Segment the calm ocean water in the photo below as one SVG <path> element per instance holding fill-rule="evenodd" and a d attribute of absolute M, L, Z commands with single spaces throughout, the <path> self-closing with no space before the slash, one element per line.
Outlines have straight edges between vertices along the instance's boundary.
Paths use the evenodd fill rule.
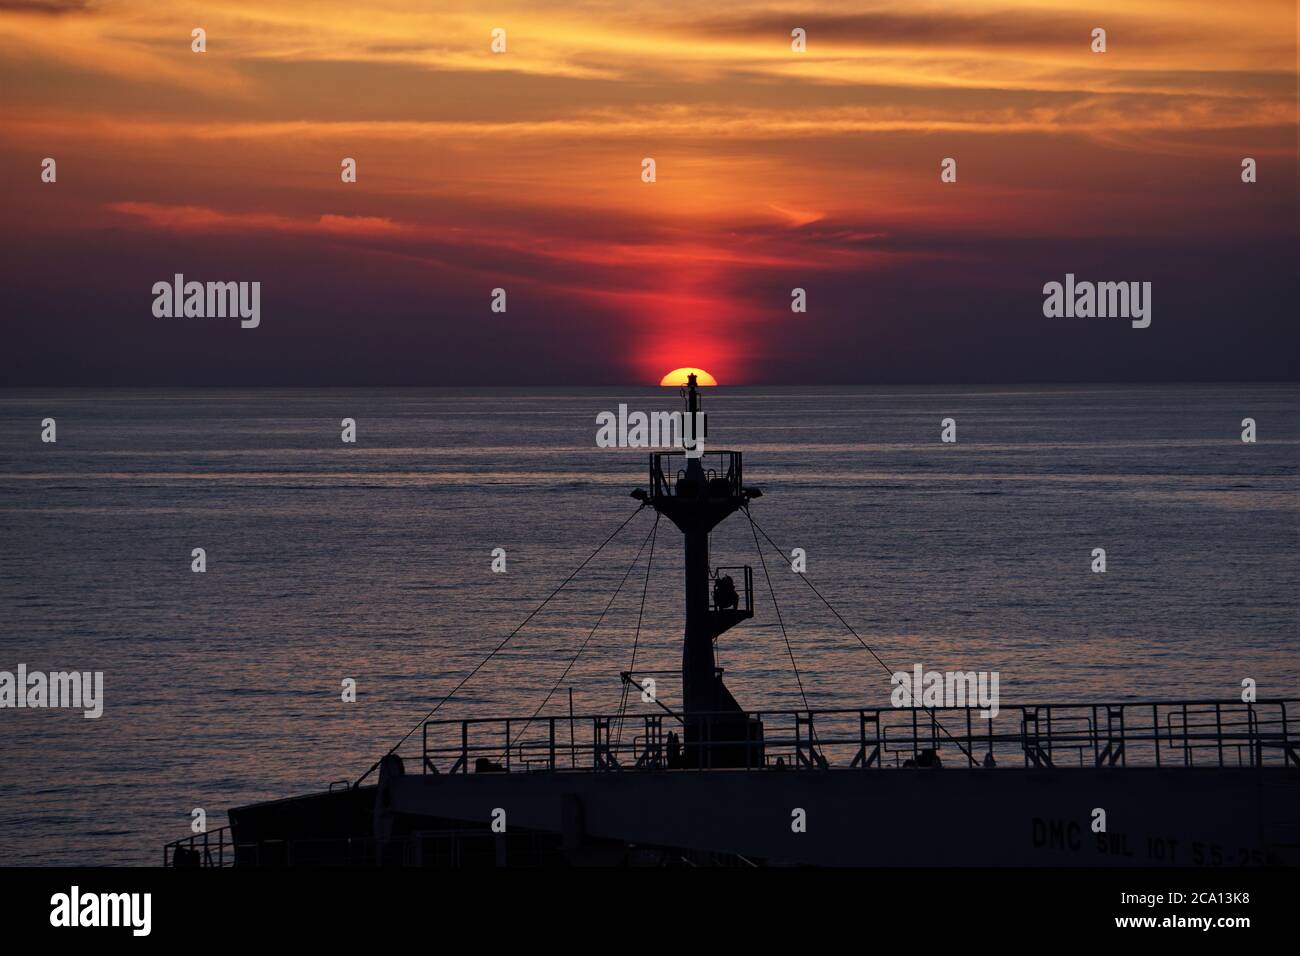
<path fill-rule="evenodd" d="M 594 448 L 595 414 L 622 401 L 641 409 L 677 408 L 675 391 L 490 390 L 0 391 L 0 670 L 104 670 L 106 707 L 99 721 L 68 711 L 0 710 L 0 863 L 158 863 L 164 841 L 188 834 L 191 809 L 205 807 L 215 828 L 230 805 L 313 790 L 362 773 L 636 507 L 627 492 L 646 483 L 646 452 Z M 723 389 L 708 395 L 711 446 L 743 450 L 747 481 L 764 489 L 753 515 L 784 548 L 806 548 L 809 574 L 890 666 L 1000 671 L 1002 702 L 1236 697 L 1243 676 L 1258 680 L 1261 696 L 1300 696 L 1300 414 L 1297 387 L 1172 387 Z M 648 511 L 439 716 L 533 713 L 615 589 L 654 520 Z M 887 705 L 889 678 L 783 565 L 773 578 L 811 706 Z M 715 565 L 755 565 L 758 617 L 719 638 L 720 659 L 736 697 L 747 706 L 798 706 L 798 693 L 744 517 L 734 517 L 712 536 Z M 579 713 L 616 710 L 641 595 L 636 574 L 551 703 L 566 713 L 571 685 Z M 680 660 L 680 535 L 661 524 L 637 666 L 673 669 Z M 939 420 L 957 419 L 958 444 L 939 443 Z M 358 420 L 358 444 L 340 443 L 341 418 Z M 42 418 L 57 419 L 58 444 L 40 443 Z M 1241 443 L 1240 421 L 1257 419 L 1259 443 Z M 1090 573 L 1092 548 L 1106 548 L 1108 573 Z M 491 550 L 507 549 L 508 573 L 491 574 Z M 207 549 L 207 574 L 190 572 L 192 548 Z M 357 703 L 340 702 L 341 679 L 358 681 Z"/>

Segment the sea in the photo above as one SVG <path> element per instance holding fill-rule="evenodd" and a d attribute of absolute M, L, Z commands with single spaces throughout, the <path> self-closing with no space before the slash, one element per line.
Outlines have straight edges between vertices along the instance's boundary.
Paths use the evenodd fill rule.
<path fill-rule="evenodd" d="M 659 696 L 672 706 L 683 631 L 681 534 L 630 495 L 648 484 L 648 449 L 596 447 L 598 414 L 680 409 L 677 389 L 196 389 L 0 390 L 0 670 L 103 672 L 103 716 L 90 720 L 74 709 L 0 709 L 0 864 L 160 864 L 165 842 L 189 835 L 198 810 L 214 830 L 231 807 L 353 782 L 403 736 L 418 769 L 422 717 L 581 715 L 616 713 L 635 648 L 636 671 L 665 672 Z M 1247 680 L 1262 699 L 1300 696 L 1300 389 L 1295 384 L 1161 386 L 708 388 L 706 449 L 743 451 L 744 483 L 763 494 L 711 534 L 713 566 L 753 568 L 755 617 L 718 637 L 717 654 L 730 690 L 747 709 L 889 707 L 892 670 L 996 671 L 1002 707 L 1048 702 L 1239 700 Z M 595 551 L 595 556 L 449 700 L 446 696 Z M 1254 420 L 1256 441 L 1242 441 L 1243 419 Z M 343 442 L 344 419 L 354 420 L 356 442 Z"/>

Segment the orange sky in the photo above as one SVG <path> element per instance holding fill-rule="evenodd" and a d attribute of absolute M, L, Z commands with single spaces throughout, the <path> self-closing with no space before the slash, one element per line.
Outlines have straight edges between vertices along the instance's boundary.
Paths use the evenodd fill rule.
<path fill-rule="evenodd" d="M 1195 236 L 1226 247 L 1294 238 L 1296 139 L 1296 26 L 1293 0 L 1100 2 L 1086 9 L 1061 1 L 733 4 L 708 12 L 700 3 L 506 2 L 483 14 L 481 4 L 311 1 L 185 3 L 0 0 L 0 153 L 14 256 L 42 250 L 45 284 L 57 275 L 49 257 L 98 250 L 69 281 L 108 297 L 179 269 L 222 268 L 309 297 L 307 263 L 335 263 L 329 302 L 370 303 L 403 319 L 391 331 L 401 343 L 430 344 L 414 327 L 415 298 L 443 302 L 439 322 L 453 322 L 497 285 L 508 288 L 523 323 L 517 345 L 497 342 L 515 379 L 540 348 L 565 371 L 584 358 L 613 364 L 630 380 L 647 380 L 676 365 L 699 364 L 732 379 L 760 378 L 795 348 L 868 350 L 886 343 L 862 331 L 863 275 L 889 280 L 942 268 L 954 297 L 995 276 L 980 250 L 984 241 L 1044 243 L 1175 242 Z M 827 324 L 791 330 L 789 288 L 806 286 Z M 20 301 L 51 303 L 26 262 L 4 275 Z M 1262 180 L 1251 195 L 1234 188 L 1241 156 L 1259 160 Z M 458 332 L 468 363 L 490 362 L 492 343 Z M 57 188 L 37 180 L 42 157 L 59 159 Z M 939 184 L 939 160 L 958 158 L 958 184 Z M 1108 53 L 1089 51 L 1092 27 L 1108 29 Z M 358 160 L 358 183 L 340 183 L 341 158 Z M 190 52 L 192 28 L 207 30 L 207 53 Z M 642 158 L 656 159 L 658 182 L 640 182 Z M 507 53 L 490 52 L 491 30 L 506 29 Z M 790 50 L 792 28 L 807 30 L 807 53 Z M 1072 268 L 1068 244 L 1059 260 L 1044 279 Z"/>

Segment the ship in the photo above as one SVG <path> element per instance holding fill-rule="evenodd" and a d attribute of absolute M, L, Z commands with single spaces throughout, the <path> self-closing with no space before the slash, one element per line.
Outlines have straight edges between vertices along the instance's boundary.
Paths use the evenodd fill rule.
<path fill-rule="evenodd" d="M 705 449 L 702 442 L 649 454 L 648 484 L 630 495 L 682 536 L 684 626 L 680 674 L 680 695 L 661 695 L 654 672 L 621 671 L 622 702 L 616 713 L 446 717 L 439 706 L 360 775 L 317 792 L 230 808 L 226 826 L 166 843 L 162 862 L 168 867 L 793 866 L 1284 866 L 1300 862 L 1300 755 L 1297 699 L 1075 702 L 952 706 L 871 706 L 828 709 L 746 708 L 730 692 L 715 653 L 720 636 L 754 618 L 754 568 L 714 566 L 709 533 L 729 518 L 751 522 L 763 575 L 771 579 L 759 536 L 783 556 L 750 511 L 763 492 L 745 481 L 741 451 Z M 686 422 L 706 421 L 699 377 L 693 372 L 680 384 Z M 836 617 L 882 665 L 867 641 L 835 610 Z M 629 714 L 628 698 L 646 705 Z"/>

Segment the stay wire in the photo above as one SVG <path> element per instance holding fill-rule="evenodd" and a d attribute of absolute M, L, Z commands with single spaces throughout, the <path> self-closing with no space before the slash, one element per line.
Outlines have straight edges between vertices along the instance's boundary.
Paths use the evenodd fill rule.
<path fill-rule="evenodd" d="M 794 674 L 805 710 L 810 710 L 801 677 L 784 623 L 779 604 L 757 534 L 756 525 L 747 507 L 744 512 L 750 522 L 755 544 L 775 610 L 778 621 L 792 666 Z"/>
<path fill-rule="evenodd" d="M 872 656 L 891 677 L 894 672 L 886 663 L 855 630 L 813 583 L 806 573 L 802 572 L 800 576 L 805 582 L 844 626 Z M 975 762 L 971 752 L 958 741 L 937 718 L 932 707 L 922 704 L 921 708 L 930 714 L 934 725 L 944 733 L 970 761 Z M 760 533 L 784 559 L 785 553 L 758 523 L 753 519 L 747 506 L 745 512 L 751 523 L 752 527 Z"/>
<path fill-rule="evenodd" d="M 620 592 L 638 563 L 657 528 L 658 514 L 655 522 L 647 534 L 632 562 L 628 567 L 606 606 L 601 612 L 585 639 L 537 708 L 516 735 L 513 741 L 507 739 L 507 750 L 520 740 L 533 721 L 539 716 L 544 708 L 582 654 L 615 602 Z"/>
<path fill-rule="evenodd" d="M 385 753 L 386 757 L 394 753 L 427 721 L 448 701 L 457 693 L 488 663 L 557 595 L 646 507 L 644 503 L 607 536 L 598 547 L 558 586 L 512 631 L 490 652 L 446 695 L 393 746 Z M 377 769 L 384 758 L 382 756 L 351 786 L 354 790 Z"/>
<path fill-rule="evenodd" d="M 635 669 L 639 642 L 639 637 L 643 619 L 655 548 L 657 540 L 657 528 L 661 514 L 657 513 L 650 542 L 650 552 L 647 559 L 646 571 L 631 657 L 631 662 L 628 673 L 630 680 Z M 621 696 L 618 719 L 618 727 L 615 744 L 615 752 L 620 747 L 630 687 L 630 682 L 624 682 Z"/>

